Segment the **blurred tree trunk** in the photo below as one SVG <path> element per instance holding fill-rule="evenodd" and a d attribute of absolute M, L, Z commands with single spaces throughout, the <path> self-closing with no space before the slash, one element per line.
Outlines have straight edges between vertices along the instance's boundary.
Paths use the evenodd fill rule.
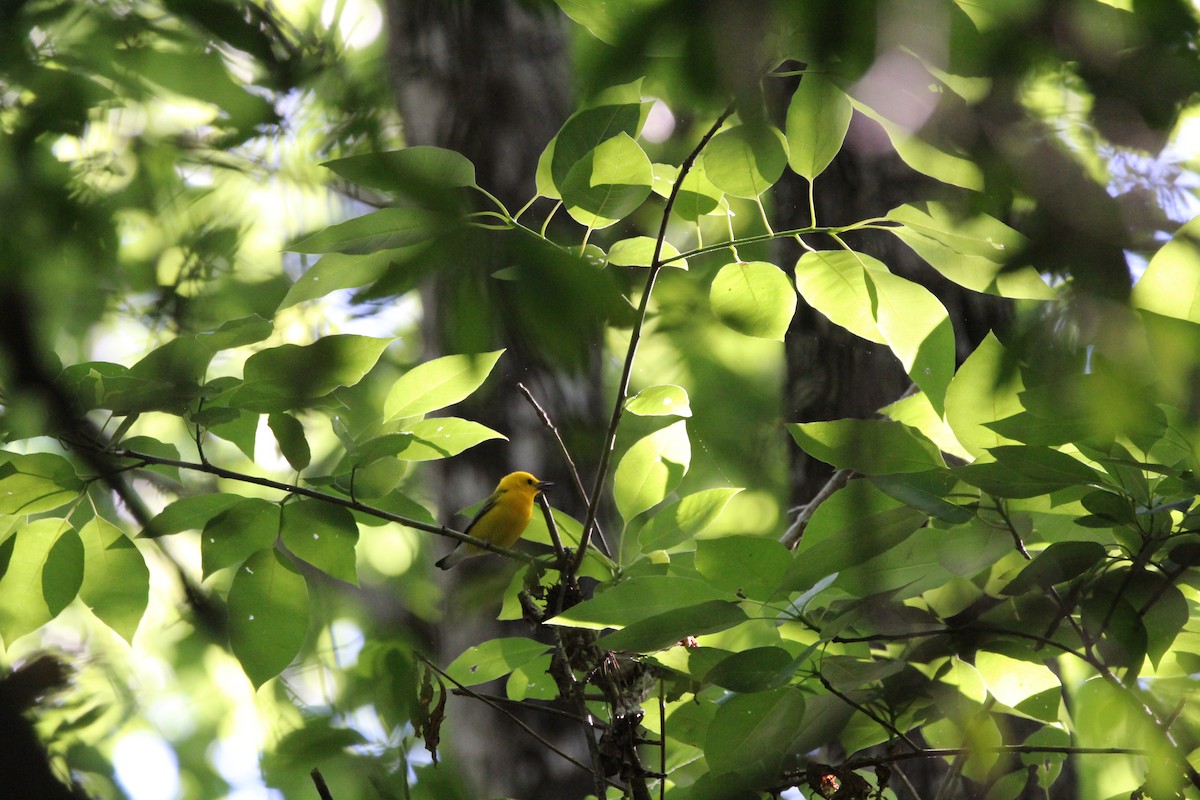
<path fill-rule="evenodd" d="M 534 176 L 539 153 L 569 115 L 570 86 L 566 23 L 555 6 L 512 0 L 387 0 L 390 74 L 409 145 L 433 145 L 461 152 L 475 164 L 478 182 L 515 213 L 534 193 Z M 439 271 L 422 291 L 426 356 L 507 348 L 483 393 L 468 401 L 461 413 L 509 436 L 510 442 L 486 443 L 448 465 L 437 489 L 441 509 L 460 509 L 488 494 L 501 475 L 520 468 L 559 483 L 552 503 L 578 514 L 557 450 L 550 446 L 546 431 L 515 385 L 520 382 L 529 388 L 570 440 L 572 430 L 601 424 L 598 356 L 573 372 L 553 363 L 515 310 L 511 284 L 491 277 L 507 256 L 466 241 L 460 258 L 475 261 L 466 268 Z M 478 796 L 573 798 L 585 796 L 594 785 L 587 774 L 558 757 L 499 712 L 476 700 L 451 700 L 450 722 L 464 780 Z M 449 601 L 438 634 L 439 661 L 446 663 L 470 646 L 506 633 L 495 619 L 512 563 L 498 559 L 478 559 L 446 574 Z M 580 726 L 547 716 L 521 713 L 522 720 L 586 764 L 588 757 Z M 528 626 L 518 621 L 515 629 L 506 635 L 528 635 Z M 578 465 L 590 481 L 587 457 Z"/>

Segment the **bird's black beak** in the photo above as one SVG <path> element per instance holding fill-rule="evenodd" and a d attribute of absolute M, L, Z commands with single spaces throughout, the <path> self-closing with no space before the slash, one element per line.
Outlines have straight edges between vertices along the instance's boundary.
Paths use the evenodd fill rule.
<path fill-rule="evenodd" d="M 543 481 L 539 481 L 536 485 L 539 491 L 544 490 L 547 488 L 554 486 L 554 482 Z"/>

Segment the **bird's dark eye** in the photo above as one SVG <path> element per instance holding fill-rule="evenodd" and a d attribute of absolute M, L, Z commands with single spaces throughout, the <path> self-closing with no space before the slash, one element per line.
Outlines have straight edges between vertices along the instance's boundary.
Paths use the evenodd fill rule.
<path fill-rule="evenodd" d="M 527 479 L 527 484 L 532 485 L 536 482 L 532 479 Z"/>

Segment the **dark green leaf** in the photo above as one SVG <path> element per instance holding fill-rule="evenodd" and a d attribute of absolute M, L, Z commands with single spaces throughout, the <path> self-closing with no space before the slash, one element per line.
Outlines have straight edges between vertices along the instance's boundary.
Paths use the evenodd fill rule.
<path fill-rule="evenodd" d="M 715 773 L 736 772 L 755 774 L 779 774 L 787 746 L 796 738 L 805 709 L 805 697 L 799 690 L 788 687 L 769 691 L 735 695 L 719 706 L 705 741 L 704 750 L 710 769 Z"/>
<path fill-rule="evenodd" d="M 694 606 L 713 600 L 730 600 L 728 594 L 720 591 L 703 581 L 692 578 L 669 576 L 648 576 L 633 578 L 617 583 L 594 597 L 567 610 L 551 620 L 550 624 L 597 629 L 628 626 L 645 619 L 683 607 Z"/>
<path fill-rule="evenodd" d="M 1102 560 L 1106 554 L 1105 548 L 1096 542 L 1076 541 L 1052 543 L 1040 553 L 1010 582 L 1000 591 L 1007 595 L 1015 595 L 1036 589 L 1043 591 L 1053 586 L 1070 580 L 1090 569 Z"/>
<path fill-rule="evenodd" d="M 202 530 L 209 521 L 224 511 L 243 501 L 241 496 L 232 494 L 214 493 L 181 498 L 171 503 L 159 513 L 143 531 L 143 536 L 154 537 L 173 534 L 189 530 Z"/>
<path fill-rule="evenodd" d="M 474 686 L 494 680 L 535 659 L 547 651 L 548 645 L 532 639 L 515 637 L 493 639 L 468 649 L 458 656 L 446 669 L 447 674 L 456 681 L 466 686 Z"/>
<path fill-rule="evenodd" d="M 293 416 L 286 413 L 279 412 L 268 415 L 268 424 L 277 441 L 281 452 L 293 469 L 300 471 L 306 468 L 311 460 L 311 452 L 306 438 L 303 424 Z"/>
<path fill-rule="evenodd" d="M 280 509 L 277 504 L 258 498 L 246 498 L 211 519 L 204 527 L 201 538 L 203 575 L 207 577 L 215 571 L 240 563 L 252 554 L 272 547 L 279 533 L 280 525 Z"/>
<path fill-rule="evenodd" d="M 451 234 L 454 227 L 444 214 L 420 208 L 385 208 L 315 232 L 292 243 L 286 249 L 292 252 L 312 254 L 337 253 L 362 255 L 417 244 Z"/>
<path fill-rule="evenodd" d="M 336 334 L 323 337 L 306 346 L 287 344 L 256 353 L 247 360 L 244 369 L 245 388 L 236 391 L 240 394 L 252 387 L 272 396 L 277 396 L 290 403 L 299 403 L 326 395 L 338 388 L 357 384 L 376 363 L 392 339 L 343 334 Z"/>
<path fill-rule="evenodd" d="M 601 638 L 598 644 L 606 649 L 649 653 L 669 647 L 689 636 L 698 636 L 727 629 L 746 621 L 747 615 L 737 604 L 723 600 L 710 600 L 693 605 L 684 605 L 637 621 Z"/>
<path fill-rule="evenodd" d="M 779 647 L 757 647 L 732 654 L 712 667 L 702 678 L 706 683 L 711 683 L 734 692 L 754 692 L 774 687 L 790 678 L 786 671 L 793 661 L 791 654 Z"/>
<path fill-rule="evenodd" d="M 957 504 L 949 499 L 949 495 L 959 483 L 952 473 L 942 470 L 928 470 L 920 472 L 870 476 L 871 482 L 888 495 L 912 507 L 940 520 L 953 524 L 964 524 L 974 516 L 974 511 Z"/>
<path fill-rule="evenodd" d="M 311 498 L 302 498 L 284 505 L 280 513 L 279 531 L 285 545 L 294 555 L 332 577 L 353 584 L 357 584 L 355 547 L 358 540 L 358 529 L 350 510 Z"/>
<path fill-rule="evenodd" d="M 401 150 L 370 153 L 326 162 L 321 165 L 353 183 L 385 192 L 410 196 L 419 200 L 454 187 L 472 187 L 476 185 L 475 169 L 469 159 L 455 151 L 429 146 L 413 146 Z"/>

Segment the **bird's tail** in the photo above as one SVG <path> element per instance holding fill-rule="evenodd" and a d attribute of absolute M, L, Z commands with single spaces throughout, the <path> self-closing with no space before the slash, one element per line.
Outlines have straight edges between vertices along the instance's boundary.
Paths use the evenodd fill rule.
<path fill-rule="evenodd" d="M 434 564 L 440 569 L 447 570 L 462 562 L 471 556 L 477 554 L 470 552 L 471 548 L 464 546 L 461 542 L 448 554 Z"/>

